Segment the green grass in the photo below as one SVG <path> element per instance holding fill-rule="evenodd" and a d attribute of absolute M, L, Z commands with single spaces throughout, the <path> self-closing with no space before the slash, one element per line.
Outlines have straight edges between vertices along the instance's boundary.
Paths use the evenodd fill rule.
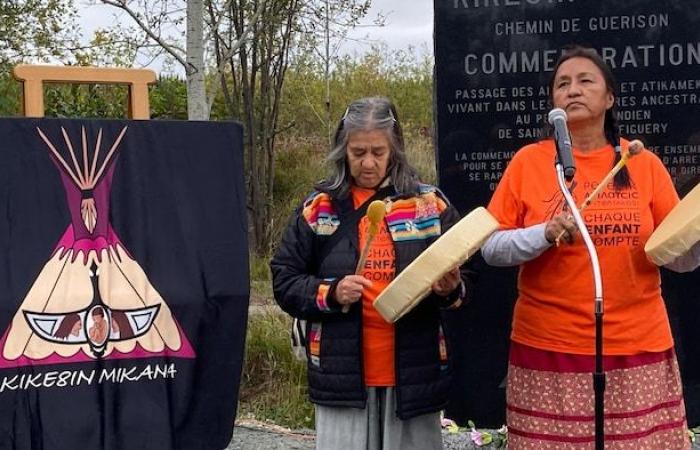
<path fill-rule="evenodd" d="M 251 252 L 250 257 L 250 262 L 251 302 L 253 304 L 272 304 L 273 294 L 271 280 L 271 274 L 269 266 L 270 256 L 258 256 Z"/>
<path fill-rule="evenodd" d="M 435 161 L 435 155 L 432 142 L 432 138 L 421 136 L 416 133 L 414 134 L 407 134 L 405 137 L 407 158 L 409 162 L 418 172 L 422 181 L 426 183 L 435 184 L 437 179 Z"/>
<path fill-rule="evenodd" d="M 308 401 L 305 363 L 296 360 L 291 352 L 290 337 L 291 318 L 278 309 L 263 309 L 253 313 L 249 316 L 245 361 L 239 398 L 238 418 L 253 418 L 294 429 L 303 428 L 313 428 L 314 420 L 313 405 Z"/>

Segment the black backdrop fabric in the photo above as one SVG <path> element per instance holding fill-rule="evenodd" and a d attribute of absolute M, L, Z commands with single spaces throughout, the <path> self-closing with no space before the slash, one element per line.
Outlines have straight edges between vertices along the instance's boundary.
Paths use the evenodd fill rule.
<path fill-rule="evenodd" d="M 61 170 L 37 130 L 41 129 L 72 168 L 61 126 L 74 144 L 78 165 L 82 168 L 82 126 L 86 133 L 90 160 L 100 129 L 102 133 L 102 159 L 126 125 L 126 131 L 115 153 L 110 193 L 109 220 L 117 237 L 150 282 L 149 296 L 156 290 L 162 299 L 159 315 L 168 307 L 183 345 L 168 351 L 128 351 L 97 357 L 87 349 L 74 356 L 31 361 L 23 357 L 12 361 L 0 354 L 0 449 L 25 450 L 71 450 L 80 449 L 123 450 L 154 449 L 219 450 L 227 446 L 232 436 L 243 356 L 249 297 L 248 250 L 243 165 L 242 128 L 238 123 L 43 119 L 0 119 L 0 332 L 5 343 L 11 323 L 33 284 L 44 275 L 42 270 L 72 220 Z M 103 303 L 115 302 L 108 290 L 101 293 Z"/>
<path fill-rule="evenodd" d="M 436 136 L 439 186 L 463 214 L 478 206 L 486 206 L 506 166 L 516 149 L 540 139 L 549 105 L 546 86 L 561 47 L 573 43 L 595 46 L 612 66 L 620 87 L 617 97 L 623 137 L 640 139 L 666 164 L 681 196 L 700 181 L 700 79 L 700 11 L 693 0 L 630 0 L 623 2 L 602 0 L 435 0 L 435 90 Z M 480 269 L 479 282 L 471 305 L 451 317 L 451 340 L 458 375 L 447 414 L 463 423 L 472 418 L 479 426 L 499 427 L 505 420 L 505 380 L 512 309 L 516 294 L 516 270 L 492 268 L 477 260 Z M 697 289 L 700 271 L 680 275 L 662 271 L 662 287 L 669 312 L 683 381 L 689 424 L 700 424 L 700 362 L 697 347 L 700 343 L 700 294 Z"/>

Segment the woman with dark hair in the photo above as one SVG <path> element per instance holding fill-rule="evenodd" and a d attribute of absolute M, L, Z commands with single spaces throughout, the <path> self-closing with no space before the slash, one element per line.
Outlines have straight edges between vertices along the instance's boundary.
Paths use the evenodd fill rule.
<path fill-rule="evenodd" d="M 437 188 L 419 182 L 415 170 L 407 163 L 402 132 L 395 107 L 386 98 L 362 98 L 350 104 L 338 126 L 334 146 L 329 155 L 330 174 L 303 203 L 294 215 L 271 262 L 275 299 L 286 312 L 297 318 L 306 319 L 309 394 L 316 407 L 316 445 L 318 449 L 369 450 L 380 449 L 425 450 L 442 449 L 439 413 L 446 405 L 451 371 L 440 310 L 459 307 L 466 295 L 466 269 L 455 268 L 432 286 L 432 293 L 414 309 L 393 324 L 385 322 L 371 303 L 407 265 L 459 219 L 459 214 Z M 368 239 L 368 220 L 362 211 L 373 198 L 383 201 L 386 213 L 377 234 L 371 241 L 367 259 L 357 275 L 358 253 Z"/>
<path fill-rule="evenodd" d="M 592 373 L 594 369 L 595 339 L 593 304 L 594 290 L 589 255 L 560 193 L 553 164 L 556 151 L 552 138 L 521 148 L 512 159 L 489 204 L 489 210 L 502 225 L 481 250 L 487 263 L 498 266 L 520 266 L 518 281 L 519 294 L 514 312 L 507 383 L 507 417 L 510 449 L 591 449 L 594 441 L 594 414 Z M 658 157 L 645 149 L 630 161 L 582 214 L 598 253 L 604 290 L 604 367 L 608 375 L 605 396 L 605 427 L 606 449 L 689 449 L 682 390 L 666 309 L 661 294 L 659 269 L 645 257 L 644 246 L 652 232 L 679 201 L 670 176 Z M 552 106 L 566 110 L 577 172 L 570 190 L 578 205 L 592 192 L 628 148 L 629 142 L 618 137 L 615 106 L 616 85 L 612 72 L 595 50 L 576 46 L 565 50 L 555 66 L 549 87 Z M 696 246 L 666 267 L 678 271 L 692 271 L 700 262 L 700 247 Z M 562 232 L 566 245 L 552 245 Z"/>
<path fill-rule="evenodd" d="M 80 332 L 80 328 L 82 325 L 82 321 L 79 314 L 75 313 L 71 313 L 66 315 L 61 322 L 59 326 L 54 333 L 55 337 L 63 339 L 69 339 L 70 335 L 77 337 Z"/>

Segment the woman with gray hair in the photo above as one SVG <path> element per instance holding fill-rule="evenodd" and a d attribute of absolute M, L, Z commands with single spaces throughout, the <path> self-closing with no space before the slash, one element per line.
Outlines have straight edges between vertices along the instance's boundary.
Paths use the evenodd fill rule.
<path fill-rule="evenodd" d="M 386 98 L 362 98 L 350 104 L 337 128 L 334 146 L 329 155 L 330 174 L 296 211 L 271 262 L 275 299 L 285 311 L 294 317 L 306 320 L 309 394 L 316 407 L 317 449 L 372 450 L 377 449 L 426 450 L 442 448 L 439 413 L 446 405 L 452 370 L 441 310 L 458 308 L 467 296 L 469 271 L 456 267 L 432 286 L 432 293 L 410 312 L 394 323 L 387 323 L 372 306 L 373 301 L 405 267 L 460 218 L 459 214 L 436 187 L 420 183 L 416 172 L 407 162 L 403 135 L 395 106 Z M 384 202 L 385 215 L 374 238 L 370 238 L 366 261 L 358 267 L 359 254 L 368 240 L 369 221 L 364 212 L 372 199 Z"/>

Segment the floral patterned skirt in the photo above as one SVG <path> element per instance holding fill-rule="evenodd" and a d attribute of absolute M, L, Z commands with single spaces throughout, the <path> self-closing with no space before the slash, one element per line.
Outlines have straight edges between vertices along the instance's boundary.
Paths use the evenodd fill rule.
<path fill-rule="evenodd" d="M 511 342 L 507 391 L 507 418 L 509 437 L 508 450 L 543 449 L 572 450 L 595 449 L 594 398 L 592 375 L 594 368 L 594 357 L 539 350 L 519 343 Z M 680 376 L 674 350 L 670 349 L 664 352 L 625 356 L 605 356 L 603 365 L 606 373 L 605 408 L 605 450 L 627 449 L 642 450 L 684 450 L 690 448 Z"/>

